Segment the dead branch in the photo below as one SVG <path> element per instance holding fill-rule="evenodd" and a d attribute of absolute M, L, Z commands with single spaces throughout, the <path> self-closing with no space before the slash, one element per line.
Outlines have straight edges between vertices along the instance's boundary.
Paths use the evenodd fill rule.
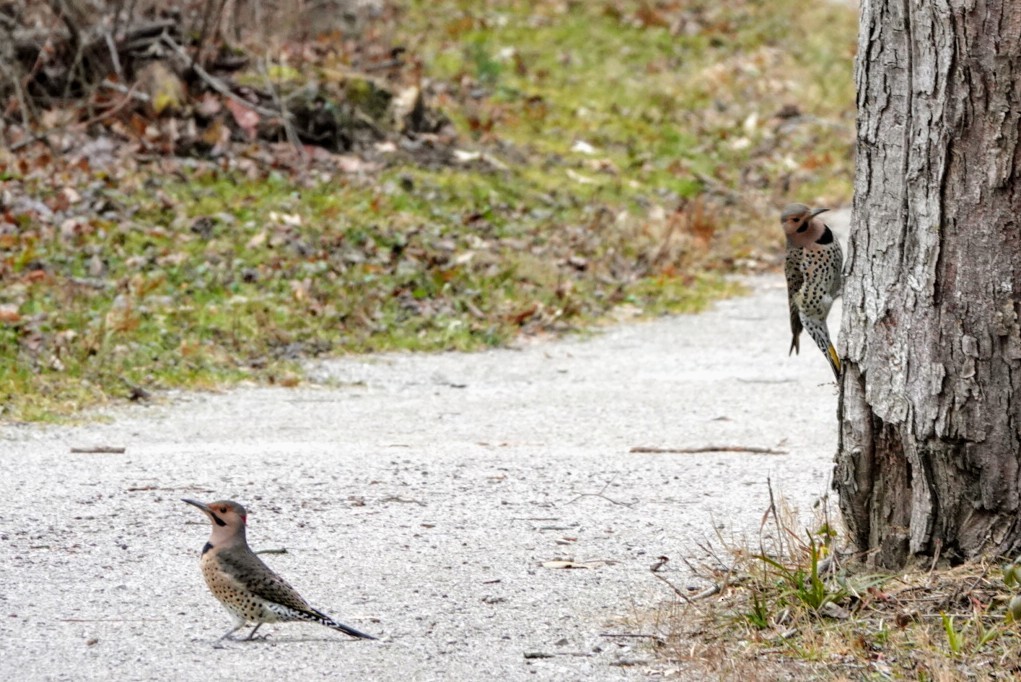
<path fill-rule="evenodd" d="M 266 57 L 258 62 L 260 74 L 263 78 L 266 87 L 271 94 L 275 105 L 281 113 L 281 118 L 286 135 L 288 140 L 297 152 L 302 162 L 307 161 L 307 155 L 295 128 L 292 122 L 293 117 L 284 102 L 269 76 L 269 72 L 265 62 L 269 59 L 268 53 Z"/>
<path fill-rule="evenodd" d="M 95 116 L 83 123 L 83 126 L 87 127 L 117 114 L 130 102 L 135 99 L 147 102 L 150 98 L 143 93 L 135 93 L 136 84 L 126 91 L 122 99 L 102 113 Z M 106 86 L 108 82 L 104 82 L 102 85 Z M 112 83 L 108 85 L 116 85 Z"/>
<path fill-rule="evenodd" d="M 192 70 L 215 91 L 239 104 L 265 116 L 276 117 L 286 120 L 289 115 L 286 111 L 279 111 L 267 108 L 247 100 L 234 93 L 222 80 L 209 73 L 190 56 L 184 48 L 166 34 L 160 36 L 160 40 L 168 47 L 173 50 L 187 62 Z"/>

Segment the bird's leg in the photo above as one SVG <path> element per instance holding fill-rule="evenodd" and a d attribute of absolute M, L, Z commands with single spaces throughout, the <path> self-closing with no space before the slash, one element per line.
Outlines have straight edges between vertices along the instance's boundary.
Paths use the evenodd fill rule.
<path fill-rule="evenodd" d="M 244 626 L 244 624 L 237 626 L 232 628 L 219 637 L 216 641 L 219 642 L 225 640 L 229 640 L 233 639 L 232 635 Z"/>
<path fill-rule="evenodd" d="M 216 641 L 217 644 L 226 639 L 233 639 L 231 636 L 246 625 L 247 621 L 234 617 L 234 626 L 219 637 Z"/>
<path fill-rule="evenodd" d="M 225 640 L 232 640 L 234 639 L 230 636 L 234 633 L 245 626 L 245 622 L 241 622 L 240 624 L 237 624 L 222 635 L 213 643 L 213 648 L 222 648 L 222 642 Z"/>
<path fill-rule="evenodd" d="M 248 636 L 243 641 L 249 641 L 253 640 L 257 631 L 263 623 L 259 621 Z"/>

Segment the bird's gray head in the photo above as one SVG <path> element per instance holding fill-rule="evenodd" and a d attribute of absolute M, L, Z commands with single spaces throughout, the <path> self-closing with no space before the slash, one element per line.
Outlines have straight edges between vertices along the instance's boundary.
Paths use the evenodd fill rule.
<path fill-rule="evenodd" d="M 247 513 L 244 507 L 238 503 L 227 500 L 205 503 L 191 499 L 181 499 L 186 503 L 194 506 L 203 511 L 212 523 L 212 530 L 210 538 L 210 544 L 218 546 L 238 538 L 244 539 L 247 520 Z"/>
<path fill-rule="evenodd" d="M 821 235 L 825 226 L 821 221 L 813 219 L 818 215 L 829 210 L 828 208 L 818 208 L 812 209 L 803 204 L 796 203 L 787 205 L 781 212 L 780 220 L 789 242 L 793 242 L 800 245 L 814 241 Z"/>

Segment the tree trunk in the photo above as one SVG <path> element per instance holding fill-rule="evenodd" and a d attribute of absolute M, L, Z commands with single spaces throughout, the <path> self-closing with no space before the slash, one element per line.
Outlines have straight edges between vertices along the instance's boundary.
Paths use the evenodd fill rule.
<path fill-rule="evenodd" d="M 840 437 L 834 480 L 851 538 L 860 550 L 870 550 L 871 564 L 891 568 L 922 558 L 960 560 L 987 553 L 1013 553 L 1021 549 L 1019 438 L 1021 429 L 1021 122 L 1021 3 L 1016 0 L 864 0 L 856 72 L 858 96 L 858 156 L 841 334 L 845 364 L 840 389 Z"/>

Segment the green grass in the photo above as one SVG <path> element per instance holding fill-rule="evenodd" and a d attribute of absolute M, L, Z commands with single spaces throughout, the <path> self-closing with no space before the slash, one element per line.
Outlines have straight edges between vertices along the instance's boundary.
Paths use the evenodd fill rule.
<path fill-rule="evenodd" d="M 468 78 L 493 95 L 491 100 L 468 111 L 454 112 L 477 137 L 484 138 L 489 131 L 543 156 L 560 155 L 569 161 L 583 158 L 570 150 L 578 139 L 590 143 L 627 174 L 627 182 L 605 182 L 626 198 L 640 198 L 658 190 L 692 196 L 704 188 L 685 173 L 691 169 L 733 181 L 756 155 L 750 150 L 770 137 L 769 120 L 783 104 L 795 104 L 818 124 L 803 125 L 788 138 L 777 140 L 780 161 L 787 154 L 816 156 L 815 165 L 829 155 L 827 178 L 816 179 L 817 187 L 831 189 L 836 198 L 847 198 L 849 130 L 853 125 L 853 88 L 850 65 L 857 31 L 854 11 L 831 3 L 731 1 L 718 2 L 657 3 L 664 11 L 642 11 L 650 2 L 535 3 L 522 1 L 478 3 L 409 2 L 404 24 L 415 37 L 412 50 L 424 56 L 438 78 L 454 82 Z M 843 133 L 832 134 L 833 123 L 848 127 Z M 747 136 L 749 147 L 734 141 Z"/>
<path fill-rule="evenodd" d="M 422 62 L 428 82 L 446 84 L 430 98 L 457 126 L 461 149 L 483 149 L 490 160 L 442 165 L 396 156 L 370 176 L 287 174 L 257 160 L 252 164 L 167 161 L 105 170 L 79 167 L 50 172 L 0 151 L 2 186 L 75 216 L 70 222 L 46 221 L 30 212 L 10 215 L 12 226 L 0 234 L 0 419 L 50 420 L 98 403 L 171 387 L 206 387 L 243 380 L 294 383 L 301 358 L 382 350 L 473 350 L 505 344 L 520 333 L 563 333 L 597 324 L 621 304 L 651 315 L 694 311 L 739 289 L 724 278 L 741 262 L 775 264 L 780 242 L 773 211 L 788 200 L 837 204 L 850 197 L 854 12 L 826 3 L 808 7 L 790 0 L 669 3 L 606 2 L 439 2 L 405 2 L 393 26 L 394 40 Z M 62 194 L 69 183 L 81 196 L 68 212 Z M 803 115 L 793 122 L 773 116 L 791 104 Z"/>

